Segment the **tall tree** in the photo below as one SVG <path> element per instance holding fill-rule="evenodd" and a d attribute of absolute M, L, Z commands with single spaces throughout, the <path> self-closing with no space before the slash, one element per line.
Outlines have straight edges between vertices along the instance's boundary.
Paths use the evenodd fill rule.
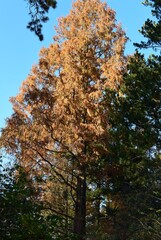
<path fill-rule="evenodd" d="M 7 121 L 7 126 L 3 129 L 1 141 L 6 150 L 10 153 L 15 154 L 16 158 L 27 170 L 31 169 L 31 177 L 37 174 L 44 174 L 44 179 L 49 180 L 54 177 L 59 183 L 59 190 L 69 196 L 66 209 L 69 208 L 66 214 L 67 218 L 73 220 L 73 232 L 77 235 L 77 239 L 84 239 L 86 228 L 86 197 L 87 183 L 92 166 L 100 163 L 101 156 L 108 155 L 108 133 L 109 125 L 108 114 L 109 108 L 106 99 L 106 89 L 119 89 L 126 66 L 126 59 L 124 55 L 124 49 L 127 39 L 120 25 L 116 24 L 115 13 L 104 3 L 99 0 L 78 0 L 73 3 L 73 8 L 68 16 L 60 19 L 58 28 L 56 29 L 57 34 L 54 38 L 54 43 L 49 48 L 41 50 L 39 64 L 32 68 L 32 72 L 24 82 L 19 93 L 16 97 L 11 99 L 13 105 L 14 113 Z M 55 210 L 64 215 L 64 211 L 58 206 Z"/>
<path fill-rule="evenodd" d="M 137 53 L 129 60 L 128 71 L 124 77 L 124 82 L 121 87 L 119 96 L 116 92 L 111 92 L 107 95 L 111 100 L 112 104 L 111 107 L 109 120 L 111 124 L 110 132 L 111 140 L 111 153 L 108 159 L 120 172 L 112 176 L 111 181 L 111 203 L 107 202 L 107 210 L 113 214 L 112 217 L 115 224 L 115 231 L 121 240 L 128 239 L 160 239 L 161 235 L 159 230 L 161 222 L 160 193 L 160 176 L 161 172 L 160 155 L 160 147 L 161 143 L 160 134 L 161 125 L 160 118 L 161 111 L 160 100 L 160 86 L 161 82 L 160 73 L 161 71 L 160 58 L 153 56 L 146 61 L 141 54 Z M 115 205 L 115 198 L 120 204 Z"/>
<path fill-rule="evenodd" d="M 143 55 L 137 53 L 131 58 L 129 58 L 128 70 L 124 77 L 124 82 L 121 87 L 119 95 L 115 92 L 111 92 L 106 96 L 110 97 L 112 104 L 110 113 L 111 131 L 111 152 L 110 161 L 121 171 L 112 178 L 111 198 L 111 202 L 107 202 L 106 209 L 113 219 L 115 225 L 114 234 L 120 239 L 161 239 L 160 224 L 161 224 L 160 193 L 160 172 L 161 168 L 160 163 L 160 148 L 161 144 L 160 133 L 161 128 L 160 117 L 161 112 L 160 99 L 160 92 L 161 80 L 160 76 L 161 70 L 161 60 L 160 56 L 150 56 L 146 61 Z M 145 1 L 144 5 L 150 5 L 152 8 L 152 12 L 156 17 L 158 22 L 147 20 L 144 25 L 141 32 L 148 39 L 147 43 L 143 41 L 139 44 L 134 45 L 140 48 L 146 48 L 151 47 L 154 49 L 160 48 L 160 1 Z M 121 201 L 120 204 L 115 204 L 115 199 Z"/>

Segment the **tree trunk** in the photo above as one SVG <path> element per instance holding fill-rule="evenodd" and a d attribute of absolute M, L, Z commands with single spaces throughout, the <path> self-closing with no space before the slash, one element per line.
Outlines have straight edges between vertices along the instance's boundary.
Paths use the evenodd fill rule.
<path fill-rule="evenodd" d="M 74 232 L 76 235 L 78 240 L 83 240 L 85 239 L 86 229 L 86 182 L 85 171 L 83 171 L 83 173 L 78 176 L 77 179 L 77 184 L 76 199 L 75 208 L 74 225 Z"/>

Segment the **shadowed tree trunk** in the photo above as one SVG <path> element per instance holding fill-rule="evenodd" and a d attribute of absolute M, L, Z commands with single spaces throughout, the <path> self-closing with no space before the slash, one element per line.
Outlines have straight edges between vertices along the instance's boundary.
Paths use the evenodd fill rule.
<path fill-rule="evenodd" d="M 77 236 L 77 238 L 78 240 L 82 240 L 85 239 L 86 229 L 86 193 L 86 182 L 85 169 L 77 178 L 77 184 L 76 199 L 75 208 L 74 225 L 74 232 Z"/>

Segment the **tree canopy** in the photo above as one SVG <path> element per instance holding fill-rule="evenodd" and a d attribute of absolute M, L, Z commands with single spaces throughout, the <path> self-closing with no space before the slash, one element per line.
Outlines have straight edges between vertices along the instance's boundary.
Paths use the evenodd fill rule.
<path fill-rule="evenodd" d="M 58 205 L 53 206 L 57 212 L 64 215 L 66 204 L 68 210 L 66 214 L 70 220 L 73 219 L 73 231 L 77 235 L 77 239 L 83 239 L 86 231 L 85 225 L 86 219 L 86 200 L 87 176 L 91 164 L 99 162 L 101 154 L 108 154 L 108 148 L 107 144 L 108 134 L 108 107 L 105 94 L 106 88 L 118 90 L 123 78 L 123 75 L 126 69 L 126 59 L 124 55 L 124 50 L 127 39 L 125 34 L 120 25 L 116 23 L 114 11 L 105 4 L 98 0 L 91 0 L 83 1 L 79 0 L 73 3 L 73 7 L 69 15 L 60 19 L 57 33 L 54 37 L 54 43 L 48 48 L 41 49 L 39 64 L 33 67 L 32 71 L 28 77 L 23 83 L 20 92 L 16 97 L 11 99 L 13 105 L 14 113 L 8 120 L 6 128 L 3 131 L 3 143 L 8 153 L 14 154 L 19 163 L 29 171 L 31 168 L 31 177 L 37 174 L 46 176 L 45 178 L 55 179 L 52 183 L 49 179 L 49 188 L 56 188 L 54 181 L 60 186 L 60 190 L 57 194 L 59 197 Z M 63 191 L 67 191 L 69 196 L 65 205 L 60 203 L 65 201 L 60 197 Z M 50 200 L 46 200 L 51 205 Z"/>
<path fill-rule="evenodd" d="M 161 221 L 160 208 L 160 176 L 161 172 L 160 153 L 160 129 L 161 125 L 160 120 L 161 109 L 160 104 L 160 85 L 161 81 L 160 74 L 161 71 L 160 58 L 154 56 L 145 61 L 143 54 L 136 53 L 133 57 L 129 59 L 128 68 L 128 72 L 124 76 L 124 81 L 121 87 L 121 93 L 119 96 L 116 92 L 108 93 L 108 98 L 110 98 L 112 103 L 110 113 L 110 120 L 111 126 L 110 130 L 111 142 L 111 153 L 109 157 L 111 164 L 120 169 L 119 174 L 112 175 L 111 183 L 113 187 L 111 190 L 111 199 L 115 199 L 115 195 L 120 200 L 122 204 L 115 207 L 109 205 L 109 210 L 114 212 L 113 218 L 117 234 L 123 236 L 119 239 L 135 239 L 139 240 L 144 239 L 160 239 L 161 235 L 159 230 Z"/>
<path fill-rule="evenodd" d="M 7 120 L 0 139 L 1 149 L 12 156 L 18 164 L 21 175 L 9 178 L 9 183 L 5 188 L 0 200 L 5 207 L 1 210 L 2 214 L 2 230 L 4 230 L 5 218 L 12 224 L 7 229 L 9 234 L 13 232 L 13 225 L 18 237 L 20 233 L 17 229 L 18 223 L 24 230 L 28 238 L 78 240 L 92 239 L 101 240 L 161 240 L 161 234 L 160 228 L 161 222 L 161 192 L 160 131 L 161 127 L 160 118 L 161 110 L 160 101 L 161 57 L 153 55 L 146 59 L 138 50 L 133 56 L 125 56 L 124 51 L 127 38 L 120 24 L 117 24 L 114 11 L 99 0 L 78 0 L 73 3 L 73 7 L 68 16 L 60 18 L 53 43 L 47 48 L 41 48 L 39 62 L 34 66 L 26 79 L 23 83 L 17 96 L 11 98 L 14 113 Z M 144 26 L 142 30 L 149 42 L 138 44 L 139 47 L 154 47 L 159 46 L 160 33 L 159 28 L 153 28 L 153 31 L 149 30 L 152 26 L 148 25 L 146 31 Z M 146 1 L 145 4 L 150 4 L 159 20 L 159 1 Z M 15 218 L 6 215 L 6 205 L 15 206 Z M 24 195 L 27 201 L 25 206 L 31 210 L 27 214 L 23 204 Z M 34 236 L 33 229 L 30 223 L 38 225 Z M 47 225 L 48 233 L 43 231 Z M 0 174 L 3 179 L 5 174 Z M 17 203 L 13 202 L 15 197 Z"/>
<path fill-rule="evenodd" d="M 154 20 L 148 19 L 145 22 L 140 32 L 142 33 L 145 38 L 147 38 L 147 42 L 143 41 L 140 43 L 136 43 L 135 46 L 142 48 L 148 48 L 152 47 L 154 49 L 160 49 L 161 47 L 161 9 L 161 4 L 160 0 L 145 0 L 144 3 L 145 6 L 150 6 L 152 9 L 152 15 L 154 18 Z"/>

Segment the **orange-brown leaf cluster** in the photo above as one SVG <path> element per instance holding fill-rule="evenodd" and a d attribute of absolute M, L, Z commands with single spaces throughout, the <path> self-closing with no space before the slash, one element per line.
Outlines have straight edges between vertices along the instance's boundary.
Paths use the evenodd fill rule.
<path fill-rule="evenodd" d="M 86 165 L 101 158 L 101 154 L 108 154 L 108 132 L 109 128 L 108 115 L 108 104 L 106 99 L 107 89 L 119 89 L 126 67 L 126 58 L 124 55 L 124 49 L 127 39 L 125 34 L 120 25 L 116 24 L 115 12 L 99 0 L 78 0 L 73 3 L 73 7 L 68 16 L 60 18 L 53 43 L 47 48 L 43 48 L 40 52 L 40 56 L 39 63 L 33 67 L 31 73 L 23 83 L 19 93 L 16 97 L 10 98 L 13 105 L 14 114 L 7 120 L 7 125 L 2 134 L 3 144 L 9 153 L 14 153 L 19 162 L 29 170 L 37 171 L 38 174 L 43 171 L 50 172 L 49 167 L 54 166 L 57 170 L 63 168 L 72 176 L 80 171 L 81 167 Z"/>

